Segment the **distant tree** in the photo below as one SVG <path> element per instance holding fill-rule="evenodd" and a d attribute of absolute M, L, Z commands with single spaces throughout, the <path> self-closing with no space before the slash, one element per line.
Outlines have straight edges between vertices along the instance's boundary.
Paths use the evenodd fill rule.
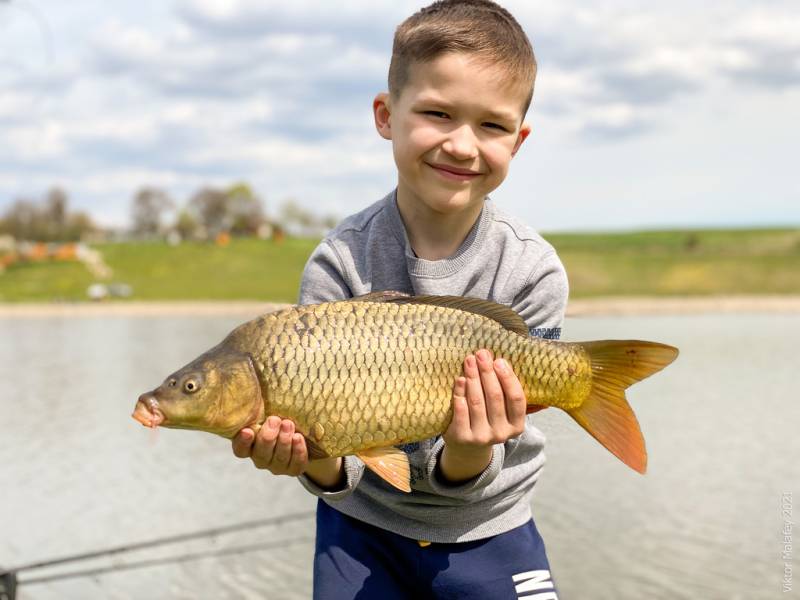
<path fill-rule="evenodd" d="M 295 200 L 290 198 L 284 201 L 280 208 L 278 220 L 285 229 L 296 234 L 305 234 L 313 225 L 315 221 L 314 215 L 309 211 L 304 208 Z"/>
<path fill-rule="evenodd" d="M 87 212 L 81 211 L 68 213 L 67 217 L 62 239 L 69 241 L 76 241 L 81 239 L 88 234 L 97 231 L 98 228 Z"/>
<path fill-rule="evenodd" d="M 286 230 L 296 235 L 317 236 L 322 234 L 336 225 L 339 218 L 334 215 L 327 215 L 317 216 L 311 211 L 303 207 L 295 199 L 288 199 L 280 206 L 278 221 Z"/>
<path fill-rule="evenodd" d="M 134 197 L 132 205 L 132 231 L 139 235 L 150 236 L 160 234 L 163 230 L 165 213 L 174 208 L 174 203 L 165 191 L 155 187 L 144 187 L 139 190 Z"/>
<path fill-rule="evenodd" d="M 44 211 L 44 218 L 50 231 L 50 239 L 59 239 L 63 237 L 67 226 L 68 214 L 68 198 L 66 192 L 61 188 L 57 186 L 50 189 L 45 200 Z"/>
<path fill-rule="evenodd" d="M 254 194 L 250 186 L 244 183 L 239 183 L 232 186 L 227 190 L 226 215 L 226 221 L 229 225 L 229 231 L 235 235 L 255 235 L 265 220 L 263 204 L 260 198 Z"/>
<path fill-rule="evenodd" d="M 196 192 L 189 201 L 188 210 L 191 215 L 205 232 L 207 237 L 214 238 L 218 234 L 229 229 L 226 207 L 227 201 L 227 194 L 221 190 L 209 187 L 205 187 Z"/>
<path fill-rule="evenodd" d="M 97 229 L 88 214 L 83 212 L 69 213 L 67 206 L 67 197 L 65 192 L 59 188 L 52 188 L 41 204 L 29 199 L 17 199 L 4 214 L 0 223 L 0 232 L 12 235 L 18 240 L 41 241 L 77 241 L 84 235 Z"/>
<path fill-rule="evenodd" d="M 34 201 L 26 199 L 18 199 L 10 206 L 4 214 L 2 221 L 3 229 L 3 233 L 7 233 L 20 240 L 29 240 L 36 239 L 35 232 L 39 218 L 37 208 Z"/>
<path fill-rule="evenodd" d="M 199 225 L 195 217 L 187 210 L 181 210 L 178 215 L 174 225 L 174 230 L 180 234 L 181 239 L 190 239 L 198 237 L 199 230 L 198 229 Z"/>

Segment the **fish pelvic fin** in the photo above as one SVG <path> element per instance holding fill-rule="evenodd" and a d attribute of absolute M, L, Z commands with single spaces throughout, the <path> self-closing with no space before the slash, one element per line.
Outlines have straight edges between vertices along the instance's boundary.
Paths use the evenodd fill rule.
<path fill-rule="evenodd" d="M 647 466 L 647 454 L 644 440 L 637 419 L 625 397 L 625 388 L 659 371 L 671 363 L 678 355 L 677 348 L 660 343 L 632 340 L 607 340 L 581 343 L 590 356 L 592 375 L 592 385 L 589 395 L 579 407 L 567 411 L 570 416 L 601 444 L 624 463 L 638 472 L 644 474 Z"/>
<path fill-rule="evenodd" d="M 362 460 L 367 467 L 388 483 L 397 489 L 407 493 L 411 492 L 410 481 L 410 470 L 408 456 L 402 451 L 393 446 L 373 448 L 359 452 L 355 455 Z"/>

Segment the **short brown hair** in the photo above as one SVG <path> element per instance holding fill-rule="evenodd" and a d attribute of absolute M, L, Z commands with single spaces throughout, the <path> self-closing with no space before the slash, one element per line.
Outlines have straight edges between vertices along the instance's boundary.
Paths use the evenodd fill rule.
<path fill-rule="evenodd" d="M 523 112 L 527 112 L 532 98 L 537 66 L 531 43 L 519 24 L 509 12 L 490 0 L 438 0 L 409 17 L 399 25 L 395 33 L 388 80 L 390 94 L 398 98 L 409 78 L 409 70 L 412 64 L 430 61 L 445 53 L 460 52 L 472 54 L 489 62 L 500 64 L 506 71 L 510 80 L 529 89 Z"/>

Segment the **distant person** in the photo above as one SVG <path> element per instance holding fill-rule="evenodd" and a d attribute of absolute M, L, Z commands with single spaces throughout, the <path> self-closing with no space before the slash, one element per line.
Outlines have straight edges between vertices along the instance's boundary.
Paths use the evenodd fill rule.
<path fill-rule="evenodd" d="M 341 300 L 379 290 L 483 298 L 509 306 L 523 317 L 532 335 L 558 339 L 569 289 L 565 271 L 553 248 L 532 229 L 496 208 L 487 196 L 504 181 L 511 161 L 532 129 L 524 121 L 532 96 L 537 65 L 530 42 L 512 14 L 489 0 L 445 0 L 433 3 L 405 20 L 396 30 L 386 92 L 377 94 L 372 104 L 377 133 L 391 142 L 398 174 L 396 188 L 374 204 L 346 219 L 318 245 L 305 267 L 300 290 L 300 304 Z M 474 599 L 517 598 L 536 590 L 538 600 L 557 599 L 544 546 L 531 515 L 531 494 L 544 463 L 544 437 L 525 413 L 525 397 L 517 377 L 506 364 L 482 350 L 465 358 L 462 375 L 453 385 L 454 418 L 442 437 L 403 446 L 411 465 L 412 493 L 404 495 L 364 468 L 363 462 L 352 456 L 309 461 L 305 441 L 292 422 L 271 416 L 256 437 L 251 429 L 243 429 L 233 441 L 233 453 L 272 473 L 296 476 L 308 491 L 318 496 L 316 552 L 314 562 L 314 597 L 323 600 L 366 598 L 445 598 Z"/>

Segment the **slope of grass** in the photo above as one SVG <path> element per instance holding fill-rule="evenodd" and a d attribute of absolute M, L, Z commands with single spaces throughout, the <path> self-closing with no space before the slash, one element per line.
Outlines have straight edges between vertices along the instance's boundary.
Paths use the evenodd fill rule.
<path fill-rule="evenodd" d="M 556 234 L 545 236 L 556 248 L 568 272 L 573 297 L 629 295 L 791 294 L 800 293 L 800 230 L 725 230 L 667 231 L 601 234 Z"/>
<path fill-rule="evenodd" d="M 545 236 L 556 248 L 568 271 L 572 297 L 643 295 L 647 296 L 733 294 L 800 294 L 800 229 L 714 230 L 571 234 L 550 234 Z M 210 244 L 186 243 L 173 247 L 157 242 L 104 244 L 96 246 L 115 273 L 109 282 L 125 282 L 133 287 L 133 300 L 220 300 L 247 299 L 282 302 L 296 301 L 302 268 L 318 240 L 288 239 L 281 243 L 251 239 L 234 239 L 226 248 Z M 81 263 L 44 263 L 16 264 L 0 275 L 0 301 L 86 301 L 86 289 L 95 280 Z"/>

